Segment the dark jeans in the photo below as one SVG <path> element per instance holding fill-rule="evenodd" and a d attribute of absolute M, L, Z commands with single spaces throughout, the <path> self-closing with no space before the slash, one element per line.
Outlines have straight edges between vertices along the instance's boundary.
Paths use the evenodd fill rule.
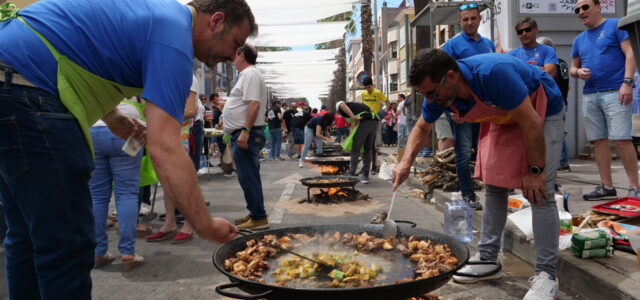
<path fill-rule="evenodd" d="M 95 235 L 89 181 L 94 165 L 92 156 L 77 121 L 60 102 L 59 98 L 39 89 L 14 86 L 0 89 L 0 196 L 4 205 L 8 228 L 5 244 L 6 256 L 6 275 L 10 299 L 90 299 L 92 284 L 90 274 L 94 261 Z"/>
<path fill-rule="evenodd" d="M 273 159 L 280 158 L 280 153 L 282 144 L 282 140 L 283 132 L 282 128 L 273 128 L 275 129 L 270 129 L 270 144 L 269 159 Z"/>
<path fill-rule="evenodd" d="M 394 131 L 392 126 L 386 124 L 384 125 L 385 129 L 385 134 L 386 138 L 384 143 L 390 145 L 397 144 L 397 131 Z"/>
<path fill-rule="evenodd" d="M 5 219 L 4 210 L 1 197 L 0 198 L 0 244 L 4 244 L 4 237 L 5 239 L 7 229 Z"/>
<path fill-rule="evenodd" d="M 197 172 L 200 168 L 200 159 L 201 157 L 204 138 L 204 127 L 202 121 L 196 121 L 190 132 L 193 134 L 194 141 L 193 145 L 194 145 L 193 149 L 190 149 L 189 154 L 194 164 L 195 169 Z"/>
<path fill-rule="evenodd" d="M 260 168 L 259 155 L 260 151 L 265 145 L 265 137 L 263 129 L 255 130 L 250 131 L 248 143 L 248 149 L 243 149 L 238 146 L 237 139 L 241 133 L 237 132 L 231 136 L 231 146 L 233 153 L 233 158 L 236 165 L 236 171 L 239 182 L 244 193 L 246 203 L 252 219 L 257 220 L 268 217 L 264 208 L 264 199 L 260 175 Z"/>
<path fill-rule="evenodd" d="M 475 195 L 471 170 L 469 166 L 473 154 L 472 149 L 477 149 L 478 137 L 479 135 L 480 123 L 471 123 L 465 122 L 461 124 L 452 121 L 449 115 L 447 115 L 449 121 L 450 121 L 455 140 L 456 170 L 459 183 L 459 187 L 463 196 L 471 195 Z"/>
<path fill-rule="evenodd" d="M 353 144 L 350 161 L 349 170 L 349 175 L 355 175 L 357 168 L 360 155 L 360 150 L 364 145 L 364 151 L 363 166 L 362 170 L 363 176 L 368 177 L 375 149 L 374 145 L 378 126 L 376 120 L 370 121 L 362 121 L 361 122 L 354 136 Z"/>

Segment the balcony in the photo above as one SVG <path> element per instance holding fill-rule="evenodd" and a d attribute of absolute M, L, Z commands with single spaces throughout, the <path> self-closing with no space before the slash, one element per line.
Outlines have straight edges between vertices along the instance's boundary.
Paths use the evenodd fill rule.
<path fill-rule="evenodd" d="M 398 74 L 399 72 L 399 60 L 397 59 L 389 59 L 387 67 L 388 73 L 389 74 Z"/>

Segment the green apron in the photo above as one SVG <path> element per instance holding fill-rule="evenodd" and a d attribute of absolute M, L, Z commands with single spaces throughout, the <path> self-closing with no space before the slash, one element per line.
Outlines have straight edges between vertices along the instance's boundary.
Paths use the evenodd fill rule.
<path fill-rule="evenodd" d="M 77 120 L 84 134 L 88 146 L 93 154 L 93 148 L 91 140 L 90 129 L 92 125 L 106 114 L 115 108 L 122 99 L 130 98 L 142 94 L 142 88 L 128 87 L 103 78 L 86 70 L 63 55 L 43 36 L 28 24 L 22 17 L 18 16 L 19 9 L 15 5 L 8 3 L 4 3 L 0 8 L 0 21 L 5 21 L 11 19 L 16 18 L 30 28 L 42 41 L 47 47 L 58 62 L 57 75 L 57 88 L 62 103 Z"/>
<path fill-rule="evenodd" d="M 146 147 L 146 151 L 141 160 L 140 174 L 139 185 L 141 187 L 152 185 L 158 182 L 157 174 L 153 165 L 150 157 L 150 153 Z M 145 107 L 146 109 L 146 104 L 142 104 L 134 101 L 127 100 L 123 100 L 122 103 L 128 103 L 136 108 L 140 116 L 141 120 L 145 121 L 144 112 Z"/>

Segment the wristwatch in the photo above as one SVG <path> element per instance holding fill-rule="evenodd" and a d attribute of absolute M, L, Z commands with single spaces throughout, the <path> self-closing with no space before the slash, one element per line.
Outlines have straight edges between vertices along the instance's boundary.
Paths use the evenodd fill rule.
<path fill-rule="evenodd" d="M 544 167 L 537 166 L 533 165 L 534 166 L 529 166 L 529 173 L 533 175 L 538 175 L 544 172 Z"/>
<path fill-rule="evenodd" d="M 244 127 L 240 130 L 243 132 L 249 133 L 250 132 L 250 128 Z"/>
<path fill-rule="evenodd" d="M 624 84 L 629 84 L 627 85 L 633 86 L 634 82 L 634 79 L 632 78 L 624 78 L 623 81 Z"/>

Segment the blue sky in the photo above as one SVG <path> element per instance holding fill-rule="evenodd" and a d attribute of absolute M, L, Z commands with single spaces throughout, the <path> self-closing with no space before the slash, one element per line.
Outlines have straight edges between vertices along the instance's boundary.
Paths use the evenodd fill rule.
<path fill-rule="evenodd" d="M 360 20 L 359 15 L 359 10 L 360 4 L 355 4 L 356 8 L 356 13 L 354 13 L 354 19 L 356 23 L 356 34 L 352 37 L 351 38 L 359 36 L 361 36 Z M 292 50 L 297 51 L 304 51 L 313 50 L 315 49 L 315 45 L 304 45 L 306 46 L 302 46 L 292 47 Z M 402 0 L 389 0 L 385 2 L 387 2 L 387 6 L 390 7 L 397 7 L 404 1 Z M 383 4 L 384 0 L 378 0 L 378 7 L 381 8 Z M 373 3 L 373 0 L 370 1 Z"/>

